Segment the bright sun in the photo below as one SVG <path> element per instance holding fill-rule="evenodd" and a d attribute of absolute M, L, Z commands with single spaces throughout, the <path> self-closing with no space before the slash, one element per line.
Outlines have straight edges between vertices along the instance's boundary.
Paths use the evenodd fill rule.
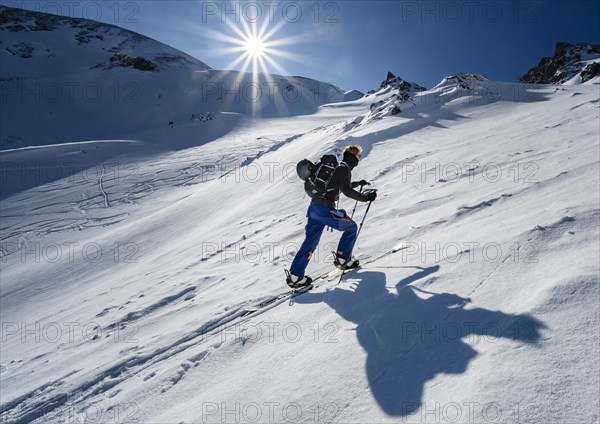
<path fill-rule="evenodd" d="M 280 61 L 284 60 L 305 63 L 308 59 L 304 56 L 290 51 L 291 45 L 305 42 L 310 35 L 300 34 L 275 38 L 276 34 L 286 26 L 287 21 L 283 19 L 270 26 L 273 20 L 265 19 L 259 26 L 256 21 L 249 23 L 242 18 L 241 25 L 234 24 L 232 20 L 223 21 L 226 25 L 225 31 L 215 31 L 203 27 L 201 31 L 206 35 L 224 44 L 214 49 L 214 56 L 229 55 L 235 55 L 231 62 L 223 68 L 237 71 L 219 73 L 223 75 L 235 75 L 234 86 L 242 84 L 249 75 L 252 84 L 245 85 L 244 92 L 248 89 L 256 89 L 260 90 L 261 84 L 269 84 L 269 91 L 276 82 L 272 72 L 282 75 L 289 75 L 288 71 L 284 69 Z M 253 111 L 259 108 L 259 102 L 253 102 Z M 275 105 L 279 108 L 280 102 Z"/>
<path fill-rule="evenodd" d="M 268 72 L 275 72 L 281 75 L 290 74 L 278 62 L 282 60 L 301 62 L 305 62 L 306 58 L 296 53 L 291 52 L 289 46 L 306 41 L 308 35 L 302 34 L 279 38 L 273 38 L 286 24 L 286 20 L 280 20 L 271 26 L 272 20 L 265 19 L 259 26 L 256 21 L 249 24 L 246 20 L 241 20 L 241 25 L 236 25 L 230 20 L 224 21 L 228 31 L 214 31 L 206 28 L 202 29 L 203 34 L 226 44 L 213 50 L 215 56 L 235 54 L 233 60 L 223 69 L 233 69 L 240 68 L 239 79 L 243 78 L 243 73 L 250 72 L 254 82 L 258 82 L 260 73 L 269 83 L 272 79 Z"/>
<path fill-rule="evenodd" d="M 265 47 L 264 41 L 260 38 L 255 36 L 251 36 L 246 39 L 245 44 L 246 52 L 250 57 L 255 58 L 261 58 L 263 55 Z"/>

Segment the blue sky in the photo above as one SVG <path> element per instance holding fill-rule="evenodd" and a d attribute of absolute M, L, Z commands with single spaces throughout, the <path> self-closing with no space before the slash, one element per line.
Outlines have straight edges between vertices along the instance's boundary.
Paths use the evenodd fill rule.
<path fill-rule="evenodd" d="M 151 37 L 191 54 L 214 68 L 229 69 L 240 53 L 216 54 L 233 44 L 217 38 L 220 34 L 239 38 L 233 27 L 243 29 L 243 23 L 277 29 L 270 39 L 283 41 L 275 48 L 289 57 L 271 56 L 276 66 L 267 65 L 267 71 L 308 77 L 334 83 L 346 90 L 354 88 L 364 91 L 374 88 L 383 80 L 388 70 L 410 81 L 431 87 L 447 75 L 458 72 L 476 72 L 498 81 L 515 81 L 544 56 L 552 55 L 556 41 L 600 43 L 600 2 L 594 1 L 368 1 L 248 2 L 155 0 L 135 1 L 45 1 L 3 0 L 2 4 L 70 16 L 85 17 L 118 25 Z M 242 68 L 239 62 L 233 69 Z"/>

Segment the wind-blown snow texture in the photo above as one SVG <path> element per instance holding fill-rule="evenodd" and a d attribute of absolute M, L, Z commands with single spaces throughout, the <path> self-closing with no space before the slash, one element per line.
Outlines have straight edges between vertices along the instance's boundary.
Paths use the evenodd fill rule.
<path fill-rule="evenodd" d="M 287 116 L 254 116 L 243 99 L 225 133 L 195 145 L 191 132 L 142 125 L 132 137 L 72 139 L 68 127 L 47 145 L 2 151 L 2 271 L 0 305 L 2 328 L 1 383 L 1 421 L 14 423 L 111 422 L 487 422 L 599 422 L 599 170 L 598 85 L 526 85 L 495 82 L 474 74 L 449 76 L 432 90 L 405 92 L 388 86 L 357 100 L 321 105 L 308 115 L 305 103 L 286 102 Z M 381 193 L 371 209 L 355 252 L 362 259 L 363 269 L 287 302 L 248 315 L 250 307 L 285 290 L 284 274 L 302 237 L 308 199 L 293 172 L 296 161 L 339 150 L 349 143 L 358 143 L 365 149 L 354 178 L 370 180 Z M 326 233 L 308 271 L 314 275 L 331 268 L 330 254 L 340 234 Z M 179 149 L 159 152 L 156 142 L 174 143 Z M 207 114 L 186 125 L 211 125 Z M 354 203 L 346 199 L 341 206 L 350 211 Z M 366 206 L 358 205 L 357 218 L 361 218 Z M 70 174 L 43 175 L 68 169 Z M 389 253 L 402 242 L 405 249 Z"/>

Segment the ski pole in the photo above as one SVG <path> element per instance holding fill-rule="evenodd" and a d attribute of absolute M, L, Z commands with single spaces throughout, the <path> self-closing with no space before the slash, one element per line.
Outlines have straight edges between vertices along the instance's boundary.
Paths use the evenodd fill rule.
<path fill-rule="evenodd" d="M 361 231 L 367 215 L 368 213 L 372 203 L 374 202 L 372 201 L 370 201 L 368 205 L 367 209 L 359 226 L 359 231 L 358 229 L 357 235 L 355 239 L 355 245 L 357 241 Z"/>
<path fill-rule="evenodd" d="M 356 200 L 354 207 L 351 214 L 350 219 L 352 219 L 354 215 L 356 208 L 357 208 L 358 200 Z M 360 190 L 358 191 L 362 192 L 363 185 L 360 185 Z"/>
<path fill-rule="evenodd" d="M 358 199 L 355 203 L 354 207 L 351 214 L 350 219 L 352 219 L 354 215 L 358 202 Z"/>
<path fill-rule="evenodd" d="M 370 201 L 364 216 L 360 223 L 356 238 L 355 239 L 354 244 L 351 251 L 350 252 L 349 258 L 352 258 L 352 254 L 357 241 L 369 210 L 373 201 Z M 344 271 L 340 276 L 336 285 L 340 284 L 344 276 Z"/>

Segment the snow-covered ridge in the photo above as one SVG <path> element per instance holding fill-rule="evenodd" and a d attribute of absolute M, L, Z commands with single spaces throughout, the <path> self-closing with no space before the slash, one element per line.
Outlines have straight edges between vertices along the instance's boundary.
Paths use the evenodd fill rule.
<path fill-rule="evenodd" d="M 48 71 L 48 67 L 68 65 L 73 60 L 72 56 L 78 56 L 77 66 L 106 68 L 115 66 L 128 67 L 144 71 L 161 69 L 176 65 L 181 66 L 192 66 L 198 69 L 211 69 L 208 65 L 186 54 L 148 37 L 116 26 L 87 19 L 68 17 L 26 10 L 0 6 L 0 30 L 3 40 L 3 49 L 20 59 L 40 59 L 44 62 L 34 60 L 26 62 L 28 66 L 22 66 L 23 62 L 3 57 L 2 78 L 29 76 L 28 70 L 32 71 L 41 66 L 43 71 Z M 60 43 L 53 43 L 52 40 L 60 38 Z"/>
<path fill-rule="evenodd" d="M 204 63 L 178 50 L 145 36 L 115 26 L 83 19 L 65 17 L 0 6 L 0 82 L 4 99 L 0 117 L 3 123 L 0 135 L 0 149 L 12 149 L 39 145 L 107 139 L 127 139 L 144 132 L 144 141 L 151 144 L 152 149 L 167 150 L 205 143 L 231 131 L 244 116 L 286 116 L 314 113 L 320 105 L 348 100 L 344 91 L 332 84 L 301 77 L 290 77 L 212 69 Z M 194 119 L 199 114 L 211 114 L 211 120 Z"/>
<path fill-rule="evenodd" d="M 510 84 L 493 82 L 481 75 L 470 73 L 462 73 L 447 76 L 438 84 L 429 91 L 417 84 L 409 82 L 388 72 L 388 77 L 381 83 L 379 91 L 371 90 L 364 100 L 371 100 L 369 113 L 360 119 L 362 124 L 374 119 L 380 119 L 386 116 L 397 115 L 415 106 L 417 102 L 422 103 L 433 97 L 440 99 L 450 97 L 459 98 L 467 96 L 476 97 L 486 95 L 490 96 L 490 91 L 494 91 L 492 97 L 502 97 L 500 85 L 507 89 Z"/>
<path fill-rule="evenodd" d="M 521 82 L 526 83 L 557 84 L 571 84 L 592 83 L 600 81 L 600 61 L 600 45 L 593 45 L 585 43 L 575 45 L 565 42 L 557 42 L 553 57 L 544 57 L 536 66 L 532 68 L 521 78 Z"/>

